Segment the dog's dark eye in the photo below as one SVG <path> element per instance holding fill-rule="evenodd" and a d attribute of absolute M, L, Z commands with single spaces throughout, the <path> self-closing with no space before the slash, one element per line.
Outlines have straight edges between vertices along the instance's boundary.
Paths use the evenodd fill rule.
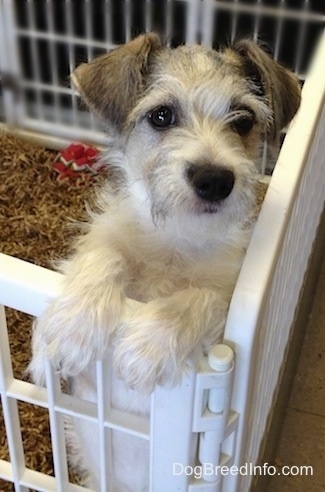
<path fill-rule="evenodd" d="M 239 135 L 243 136 L 247 135 L 252 128 L 254 124 L 254 119 L 253 115 L 248 114 L 246 115 L 241 116 L 232 122 L 232 126 Z"/>
<path fill-rule="evenodd" d="M 174 125 L 175 121 L 175 116 L 172 110 L 172 109 L 167 106 L 162 106 L 157 108 L 148 114 L 148 117 L 149 121 L 153 127 L 163 129 L 168 127 Z"/>

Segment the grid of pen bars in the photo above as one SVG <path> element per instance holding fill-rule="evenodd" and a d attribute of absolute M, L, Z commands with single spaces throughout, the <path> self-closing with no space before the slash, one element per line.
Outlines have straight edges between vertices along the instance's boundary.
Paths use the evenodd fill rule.
<path fill-rule="evenodd" d="M 161 492 L 176 490 L 210 491 L 209 482 L 198 480 L 190 486 L 191 476 L 183 473 L 173 474 L 174 462 L 187 463 L 194 467 L 198 448 L 200 458 L 216 465 L 222 457 L 223 464 L 232 464 L 235 444 L 234 437 L 237 427 L 238 415 L 230 410 L 230 402 L 234 372 L 233 353 L 230 348 L 220 344 L 221 352 L 213 357 L 214 364 L 221 362 L 218 373 L 210 367 L 207 361 L 202 361 L 200 371 L 183 377 L 182 382 L 173 389 L 157 386 L 151 396 L 150 418 L 131 414 L 114 408 L 111 404 L 111 380 L 107 375 L 112 373 L 110 360 L 96 361 L 97 403 L 78 399 L 65 393 L 58 375 L 48 361 L 46 365 L 46 390 L 15 377 L 12 366 L 4 306 L 38 317 L 46 307 L 48 299 L 56 297 L 60 290 L 61 274 L 0 253 L 0 388 L 1 402 L 11 460 L 0 459 L 0 491 L 5 481 L 13 483 L 15 492 L 37 491 L 42 492 L 85 492 L 89 489 L 74 482 L 82 482 L 82 475 L 70 482 L 64 431 L 66 418 L 81 419 L 87 422 L 99 447 L 93 454 L 99 470 L 96 492 L 115 492 L 111 432 L 120 432 L 147 441 L 150 452 L 150 466 L 148 461 L 148 478 L 150 482 L 150 491 Z M 47 409 L 49 416 L 53 463 L 55 476 L 44 474 L 28 466 L 24 454 L 23 432 L 20 426 L 20 405 L 34 405 Z M 221 441 L 226 438 L 232 439 L 229 455 L 221 455 Z"/>
<path fill-rule="evenodd" d="M 306 69 L 316 41 L 325 24 L 325 4 L 323 0 L 158 0 L 0 0 L 0 68 L 1 72 L 0 87 L 0 119 L 20 129 L 43 133 L 66 140 L 86 140 L 99 144 L 105 142 L 105 135 L 100 123 L 81 106 L 78 96 L 69 85 L 69 75 L 80 62 L 87 61 L 144 31 L 154 30 L 163 34 L 173 47 L 181 43 L 200 42 L 217 48 L 232 41 L 236 36 L 248 36 L 263 40 L 277 59 L 293 69 L 302 81 L 305 79 Z"/>

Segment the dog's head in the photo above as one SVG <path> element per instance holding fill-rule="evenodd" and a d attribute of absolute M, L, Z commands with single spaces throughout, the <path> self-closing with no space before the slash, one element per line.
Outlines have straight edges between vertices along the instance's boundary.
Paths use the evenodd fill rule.
<path fill-rule="evenodd" d="M 248 40 L 237 41 L 233 46 L 218 52 L 203 46 L 182 46 L 175 49 L 167 48 L 158 35 L 149 32 L 87 64 L 80 65 L 72 75 L 72 81 L 83 99 L 93 111 L 117 130 L 124 155 L 122 165 L 127 174 L 130 191 L 144 208 L 148 208 L 157 223 L 161 218 L 195 216 L 205 220 L 209 216 L 226 225 L 242 220 L 253 195 L 254 170 L 261 143 L 265 137 L 271 143 L 275 142 L 281 129 L 287 125 L 297 111 L 300 101 L 300 89 L 296 77 L 274 61 L 258 45 Z"/>

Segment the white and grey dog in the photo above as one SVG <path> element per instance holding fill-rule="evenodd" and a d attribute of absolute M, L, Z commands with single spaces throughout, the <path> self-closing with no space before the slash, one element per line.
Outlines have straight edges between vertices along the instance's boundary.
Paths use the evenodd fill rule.
<path fill-rule="evenodd" d="M 295 76 L 275 62 L 260 47 L 248 40 L 239 41 L 219 52 L 202 46 L 181 46 L 175 49 L 168 48 L 157 34 L 148 33 L 76 69 L 71 79 L 87 106 L 108 123 L 111 140 L 105 159 L 120 170 L 119 187 L 105 186 L 101 193 L 99 213 L 93 213 L 86 233 L 77 241 L 74 254 L 61 264 L 65 278 L 62 293 L 35 324 L 31 370 L 36 383 L 44 384 L 44 358 L 49 358 L 65 379 L 69 377 L 73 394 L 84 399 L 96 401 L 94 360 L 106 357 L 112 346 L 115 371 L 112 399 L 112 407 L 140 415 L 149 413 L 149 394 L 156 384 L 176 384 L 184 372 L 196 366 L 200 356 L 207 348 L 221 339 L 227 310 L 249 237 L 247 219 L 253 202 L 256 179 L 256 164 L 263 139 L 275 144 L 280 131 L 296 113 L 300 100 L 300 88 Z M 148 452 L 146 444 L 134 437 L 122 437 L 113 433 L 114 490 L 143 491 L 148 489 Z M 82 461 L 93 477 L 92 485 L 97 488 L 96 429 L 80 422 L 75 424 L 80 444 L 74 461 Z"/>

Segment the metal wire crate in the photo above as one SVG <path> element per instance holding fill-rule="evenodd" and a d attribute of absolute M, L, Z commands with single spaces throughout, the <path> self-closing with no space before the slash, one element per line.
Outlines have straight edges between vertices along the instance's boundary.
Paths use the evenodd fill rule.
<path fill-rule="evenodd" d="M 238 36 L 252 36 L 255 40 L 260 39 L 268 45 L 275 58 L 283 62 L 295 71 L 301 80 L 305 79 L 307 66 L 317 39 L 325 24 L 325 7 L 321 0 L 305 1 L 276 0 L 243 2 L 239 1 L 195 0 L 95 0 L 0 0 L 0 66 L 2 89 L 2 110 L 0 114 L 5 122 L 20 132 L 36 132 L 39 140 L 41 132 L 45 144 L 55 147 L 61 147 L 71 140 L 85 140 L 105 145 L 105 134 L 99 122 L 90 114 L 81 109 L 77 95 L 69 83 L 69 75 L 81 61 L 89 61 L 95 56 L 131 39 L 134 35 L 144 31 L 156 30 L 164 35 L 171 45 L 200 42 L 216 48 L 232 41 Z M 266 172 L 264 163 L 261 172 Z"/>

